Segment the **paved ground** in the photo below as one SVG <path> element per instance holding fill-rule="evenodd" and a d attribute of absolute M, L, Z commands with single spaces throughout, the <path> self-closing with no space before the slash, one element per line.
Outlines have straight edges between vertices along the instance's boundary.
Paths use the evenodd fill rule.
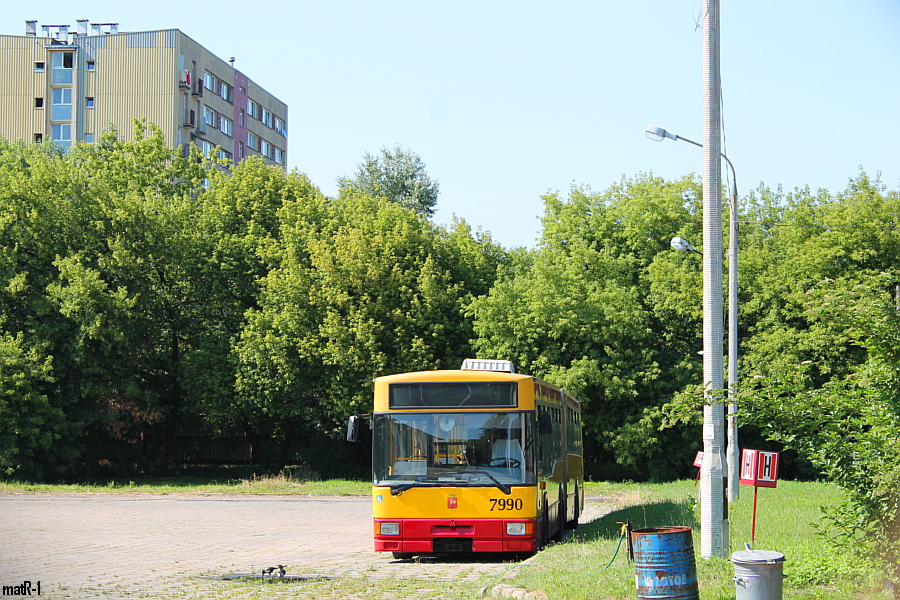
<path fill-rule="evenodd" d="M 258 573 L 264 568 L 284 563 L 290 576 L 432 578 L 475 581 L 483 572 L 500 576 L 512 566 L 508 563 L 481 560 L 421 562 L 393 560 L 389 554 L 371 551 L 371 500 L 367 497 L 308 497 L 284 496 L 71 494 L 52 495 L 0 495 L 0 586 L 11 586 L 30 581 L 33 596 L 40 581 L 42 596 L 50 598 L 176 597 L 187 583 L 238 573 Z M 605 513 L 611 506 L 600 499 L 587 498 L 583 524 Z"/>

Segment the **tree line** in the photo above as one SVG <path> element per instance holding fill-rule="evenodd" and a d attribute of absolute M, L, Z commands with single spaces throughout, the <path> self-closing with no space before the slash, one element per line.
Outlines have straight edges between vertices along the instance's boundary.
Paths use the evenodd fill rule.
<path fill-rule="evenodd" d="M 249 159 L 229 169 L 194 152 L 187 157 L 166 146 L 157 128 L 140 123 L 135 141 L 126 142 L 110 131 L 97 145 L 78 145 L 65 154 L 52 145 L 0 143 L 0 469 L 5 477 L 48 479 L 83 476 L 109 455 L 111 442 L 130 443 L 146 468 L 167 466 L 180 436 L 245 437 L 255 442 L 270 441 L 268 455 L 256 458 L 274 465 L 297 461 L 291 442 L 308 439 L 311 447 L 334 438 L 349 413 L 369 411 L 372 378 L 382 373 L 456 366 L 471 353 L 472 321 L 464 315 L 473 298 L 487 293 L 506 262 L 506 251 L 460 220 L 445 228 L 427 220 L 438 192 L 416 161 L 406 161 L 420 185 L 392 191 L 405 201 L 391 202 L 378 195 L 379 181 L 344 180 L 339 198 L 327 198 L 305 177 Z M 332 472 L 341 473 L 340 461 L 331 461 Z"/>
<path fill-rule="evenodd" d="M 158 129 L 139 123 L 136 141 L 122 141 L 111 131 L 97 145 L 77 145 L 65 154 L 48 145 L 0 142 L 0 467 L 5 477 L 44 479 L 82 477 L 112 443 L 137 445 L 145 468 L 171 465 L 176 440 L 188 435 L 216 439 L 235 435 L 269 442 L 263 459 L 274 466 L 297 462 L 297 440 L 310 452 L 334 450 L 315 466 L 326 475 L 345 475 L 350 464 L 366 465 L 362 445 L 346 449 L 340 440 L 347 415 L 371 410 L 372 377 L 405 371 L 454 368 L 471 356 L 513 360 L 517 370 L 559 383 L 584 403 L 586 461 L 595 476 L 667 479 L 687 475 L 701 442 L 695 412 L 683 413 L 702 374 L 702 265 L 698 256 L 669 248 L 673 235 L 702 245 L 701 184 L 693 174 L 669 182 L 646 172 L 614 183 L 600 193 L 583 186 L 544 196 L 543 233 L 535 249 L 505 248 L 460 219 L 445 227 L 432 222 L 438 188 L 418 159 L 397 149 L 366 157 L 356 177 L 341 180 L 337 197 L 327 197 L 305 176 L 249 159 L 231 167 L 166 147 Z M 837 318 L 831 308 L 865 285 L 872 298 L 891 308 L 898 278 L 900 196 L 861 170 L 841 193 L 759 187 L 740 199 L 739 374 L 747 399 L 742 432 L 748 440 L 771 438 L 799 452 L 798 461 L 817 474 L 824 466 L 792 441 L 783 422 L 803 421 L 786 409 L 763 411 L 761 398 L 790 379 L 794 397 L 860 379 L 875 352 L 864 329 L 875 320 Z"/>

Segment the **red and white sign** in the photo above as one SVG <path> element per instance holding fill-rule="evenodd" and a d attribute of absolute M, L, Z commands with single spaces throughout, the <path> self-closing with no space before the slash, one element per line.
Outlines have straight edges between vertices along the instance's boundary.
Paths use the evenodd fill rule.
<path fill-rule="evenodd" d="M 704 455 L 703 451 L 698 451 L 695 456 L 694 463 L 693 461 L 693 466 L 698 467 L 702 467 L 703 453 Z"/>
<path fill-rule="evenodd" d="M 779 453 L 747 449 L 743 449 L 741 458 L 740 485 L 774 488 L 777 486 Z"/>

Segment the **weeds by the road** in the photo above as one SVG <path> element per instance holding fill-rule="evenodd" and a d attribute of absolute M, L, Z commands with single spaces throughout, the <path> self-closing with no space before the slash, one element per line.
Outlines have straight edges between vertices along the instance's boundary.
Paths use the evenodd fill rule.
<path fill-rule="evenodd" d="M 157 494 L 238 494 L 307 495 L 368 495 L 371 490 L 371 482 L 341 480 L 311 481 L 297 479 L 283 473 L 275 475 L 252 475 L 248 477 L 219 481 L 196 477 L 162 477 L 124 481 L 120 480 L 111 480 L 103 483 L 87 484 L 36 484 L 25 482 L 0 482 L 0 494 L 47 493 L 134 493 Z"/>

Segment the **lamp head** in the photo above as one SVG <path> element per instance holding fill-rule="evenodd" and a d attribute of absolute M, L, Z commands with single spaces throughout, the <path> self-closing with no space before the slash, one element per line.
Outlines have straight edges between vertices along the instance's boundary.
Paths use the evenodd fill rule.
<path fill-rule="evenodd" d="M 685 251 L 698 253 L 692 246 L 688 241 L 683 238 L 679 237 L 673 237 L 670 242 L 670 246 L 674 249 L 680 251 Z"/>
<path fill-rule="evenodd" d="M 651 124 L 646 129 L 645 133 L 648 138 L 654 141 L 661 141 L 666 138 L 675 140 L 678 138 L 676 136 L 668 132 L 664 129 Z"/>

